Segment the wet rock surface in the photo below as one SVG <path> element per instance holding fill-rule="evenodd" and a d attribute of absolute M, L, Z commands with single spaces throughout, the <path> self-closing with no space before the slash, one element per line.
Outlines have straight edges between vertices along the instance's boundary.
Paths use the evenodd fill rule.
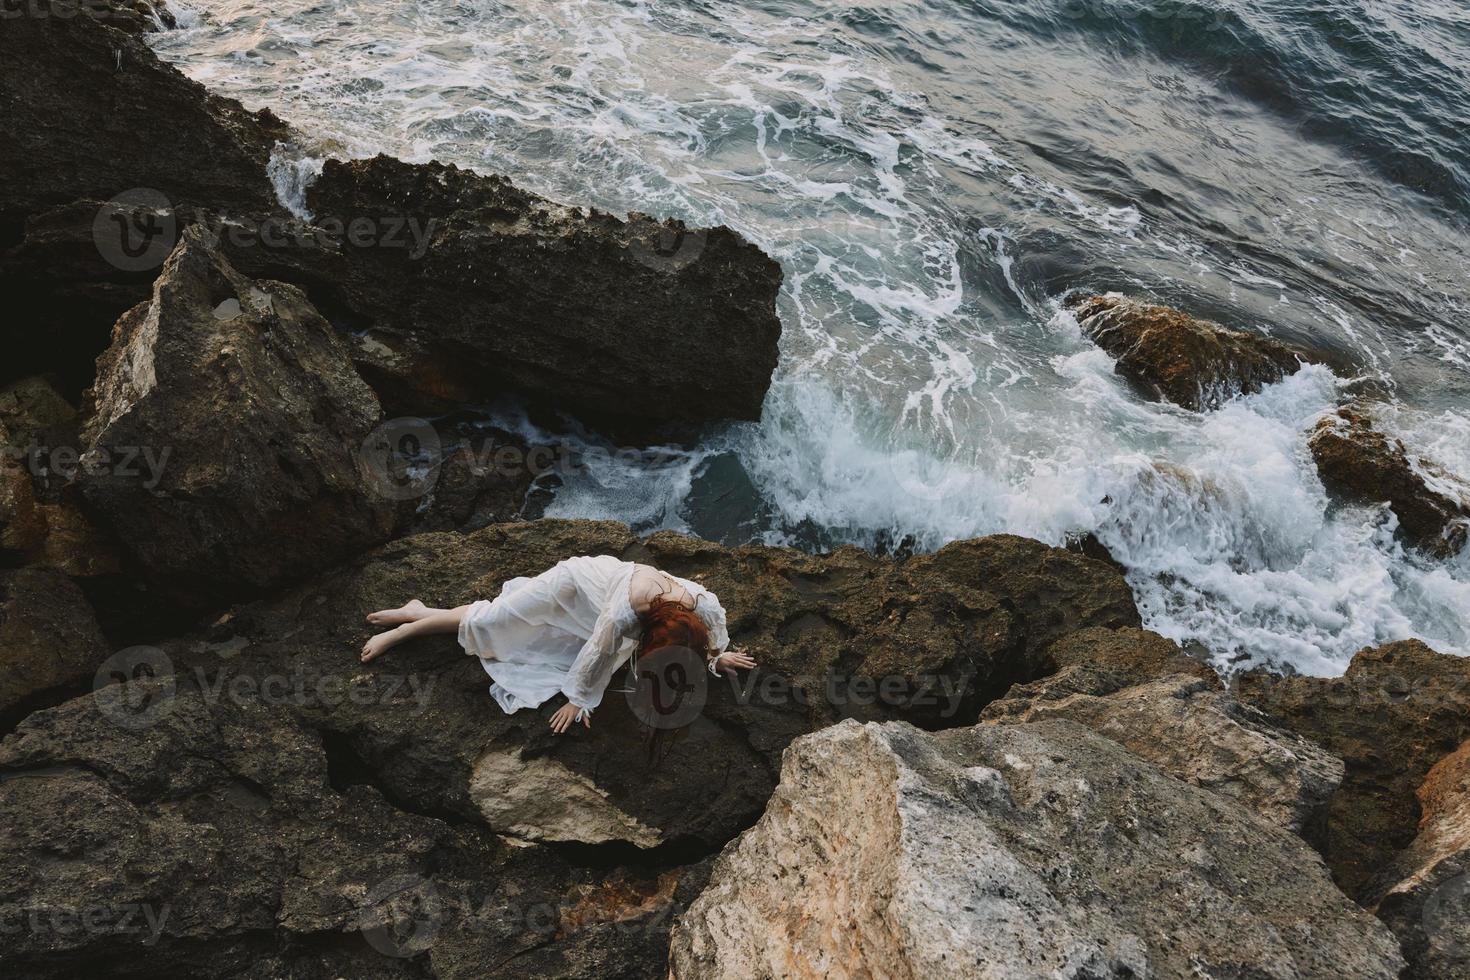
<path fill-rule="evenodd" d="M 1470 485 L 1427 464 L 1412 461 L 1402 442 L 1378 429 L 1367 406 L 1352 405 L 1322 419 L 1313 430 L 1309 445 L 1323 483 L 1331 491 L 1350 502 L 1364 504 L 1387 502 L 1397 517 L 1402 536 L 1411 543 L 1438 557 L 1451 557 L 1464 547 L 1470 527 Z"/>
<path fill-rule="evenodd" d="M 1335 891 L 1319 858 L 1304 843 L 1228 799 L 1174 779 L 1109 740 L 1071 722 L 1008 723 L 926 734 L 902 723 L 860 725 L 849 721 L 795 741 L 785 754 L 781 782 L 763 818 L 716 861 L 709 885 L 677 922 L 671 946 L 671 973 L 678 977 L 819 977 L 839 962 L 850 975 L 905 977 L 1114 976 L 1397 977 L 1403 962 L 1389 930 Z"/>
<path fill-rule="evenodd" d="M 1115 296 L 1093 296 L 1075 302 L 1071 305 L 1084 334 L 1117 359 L 1116 371 L 1146 394 L 1199 412 L 1214 409 L 1237 395 L 1252 393 L 1297 371 L 1306 356 L 1268 337 L 1229 329 L 1209 321 L 1197 319 L 1178 310 Z"/>

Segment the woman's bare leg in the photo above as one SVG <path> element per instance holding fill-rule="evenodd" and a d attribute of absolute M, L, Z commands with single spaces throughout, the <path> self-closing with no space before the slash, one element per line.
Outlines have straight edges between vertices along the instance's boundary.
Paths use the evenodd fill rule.
<path fill-rule="evenodd" d="M 429 608 L 421 600 L 413 599 L 401 607 L 376 611 L 367 615 L 367 622 L 373 625 L 382 626 L 392 626 L 415 621 L 429 614 L 444 611 Z"/>
<path fill-rule="evenodd" d="M 361 659 L 366 662 L 376 658 L 401 643 L 418 636 L 430 635 L 457 634 L 461 623 L 470 606 L 464 605 L 451 610 L 426 609 L 424 614 L 412 621 L 401 623 L 393 628 L 368 640 L 363 647 Z"/>

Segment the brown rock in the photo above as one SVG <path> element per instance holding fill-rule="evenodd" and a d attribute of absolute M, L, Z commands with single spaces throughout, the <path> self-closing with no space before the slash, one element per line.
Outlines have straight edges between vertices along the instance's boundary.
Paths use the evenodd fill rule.
<path fill-rule="evenodd" d="M 180 227 L 171 209 L 201 207 L 228 214 L 267 214 L 279 207 L 266 168 L 276 143 L 293 139 L 290 129 L 268 111 L 247 112 L 237 101 L 216 97 L 159 58 L 131 29 L 145 25 L 132 0 L 25 0 L 22 11 L 7 11 L 0 37 L 0 169 L 0 286 L 8 300 L 0 335 L 6 350 L 0 382 L 43 371 L 59 372 L 69 397 L 87 386 L 95 357 L 106 347 L 109 328 L 121 313 L 143 300 Z"/>
<path fill-rule="evenodd" d="M 119 573 L 120 564 L 115 543 L 84 516 L 73 482 L 76 470 L 57 473 L 58 453 L 67 453 L 67 466 L 75 467 L 79 452 L 76 442 L 76 411 L 44 377 L 22 379 L 0 391 L 0 493 L 0 552 L 12 552 L 18 562 L 54 566 L 77 578 Z"/>
<path fill-rule="evenodd" d="M 1395 853 L 1412 843 L 1421 817 L 1416 792 L 1429 770 L 1470 736 L 1470 659 L 1439 654 L 1420 642 L 1408 640 L 1358 652 L 1342 678 L 1282 677 L 1256 672 L 1236 676 L 1233 693 L 1344 761 L 1346 770 L 1342 786 L 1330 804 L 1323 853 L 1340 886 L 1351 896 L 1365 901 L 1372 881 Z"/>
<path fill-rule="evenodd" d="M 514 187 L 508 180 L 438 164 L 413 165 L 383 156 L 368 160 L 328 161 L 307 194 L 317 225 L 402 227 L 399 248 L 382 239 L 356 248 L 350 237 L 336 249 L 237 249 L 231 254 L 245 269 L 292 268 L 324 310 L 363 333 L 356 352 L 365 374 L 395 407 L 423 414 L 451 402 L 491 400 L 510 389 L 548 407 L 598 422 L 646 429 L 668 423 L 727 418 L 757 419 L 777 360 L 781 327 L 774 303 L 783 278 L 779 265 L 729 228 L 696 229 L 631 214 L 627 221 L 602 212 L 559 205 Z"/>
<path fill-rule="evenodd" d="M 1071 632 L 1049 648 L 1043 669 L 1051 673 L 1075 665 L 1088 665 L 1122 673 L 1133 683 L 1171 674 L 1185 674 L 1218 684 L 1218 675 L 1209 665 L 1184 653 L 1174 641 L 1148 630 L 1134 627 L 1114 628 L 1092 627 Z"/>
<path fill-rule="evenodd" d="M 79 589 L 60 571 L 41 568 L 26 568 L 0 572 L 0 717 L 6 718 L 26 707 L 38 696 L 73 688 L 88 680 L 107 657 L 107 647 L 91 609 Z"/>
<path fill-rule="evenodd" d="M 227 599 L 280 586 L 380 542 L 392 532 L 396 505 L 381 489 L 365 444 L 381 413 L 376 397 L 355 372 L 336 334 L 294 286 L 240 276 L 196 228 L 186 233 L 156 282 L 153 300 L 132 310 L 118 323 L 113 346 L 98 363 L 98 377 L 82 432 L 84 451 L 81 478 L 85 499 L 106 521 L 151 583 L 190 604 Z"/>
<path fill-rule="evenodd" d="M 355 935 L 371 923 L 369 943 L 414 939 L 409 974 L 449 977 L 652 977 L 666 973 L 669 923 L 706 883 L 709 856 L 758 819 L 776 783 L 781 752 L 795 737 L 855 712 L 951 725 L 974 719 L 983 696 L 966 691 L 948 710 L 923 704 L 910 686 L 898 693 L 848 682 L 864 671 L 891 671 L 890 679 L 969 676 L 978 692 L 1012 675 L 1066 625 L 1125 617 L 1126 586 L 1109 566 L 1017 538 L 971 542 L 932 562 L 900 561 L 846 548 L 827 556 L 759 546 L 732 549 L 666 532 L 641 540 L 620 524 L 547 520 L 396 539 L 293 590 L 233 610 L 202 633 L 163 642 L 150 655 L 151 673 L 27 716 L 0 751 L 0 918 L 31 902 L 61 910 L 127 904 L 173 909 L 149 946 L 111 930 L 30 932 L 0 946 L 0 973 L 60 978 L 109 971 L 137 975 L 381 976 L 396 959 L 362 951 Z M 753 651 L 763 666 L 737 680 L 712 681 L 693 720 L 652 740 L 617 676 L 588 730 L 551 736 L 545 709 L 505 716 L 488 696 L 485 672 L 450 636 L 423 638 L 368 666 L 358 662 L 366 612 L 416 597 L 450 606 L 494 595 L 509 577 L 536 574 L 570 555 L 602 553 L 653 562 L 714 588 L 729 611 L 733 641 Z M 385 896 L 423 897 L 397 929 L 386 929 Z M 1048 617 L 1006 612 L 1034 608 L 1031 587 L 1065 608 Z M 993 581 L 964 582 L 967 568 L 987 569 Z"/>
<path fill-rule="evenodd" d="M 1398 517 L 1401 534 L 1411 543 L 1441 557 L 1451 557 L 1464 546 L 1470 522 L 1470 485 L 1464 485 L 1464 493 L 1452 494 L 1430 487 L 1409 457 L 1403 443 L 1377 430 L 1367 409 L 1352 405 L 1322 419 L 1314 429 L 1309 445 L 1323 483 L 1336 494 L 1355 503 L 1387 502 Z M 1449 477 L 1445 482 L 1460 482 Z"/>
<path fill-rule="evenodd" d="M 1410 965 L 1408 976 L 1430 980 L 1457 980 L 1470 975 L 1470 741 L 1433 766 L 1417 793 L 1423 814 L 1418 835 L 1407 849 L 1395 857 L 1379 878 L 1388 883 L 1374 900 L 1377 914 L 1390 926 L 1400 941 Z"/>
<path fill-rule="evenodd" d="M 1167 307 L 1111 296 L 1092 296 L 1072 305 L 1084 333 L 1116 359 L 1116 370 L 1145 393 L 1197 411 L 1214 409 L 1237 395 L 1252 393 L 1297 371 L 1305 356 L 1270 338 L 1226 328 Z"/>

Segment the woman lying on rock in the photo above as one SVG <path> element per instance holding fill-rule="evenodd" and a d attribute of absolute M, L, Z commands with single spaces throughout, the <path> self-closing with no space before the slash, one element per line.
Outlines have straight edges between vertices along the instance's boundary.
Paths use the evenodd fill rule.
<path fill-rule="evenodd" d="M 400 643 L 417 636 L 455 633 L 467 653 L 478 656 L 493 681 L 490 693 L 507 713 L 538 706 L 561 692 L 569 701 L 550 718 L 552 731 L 563 734 L 576 720 L 590 728 L 590 718 L 616 669 L 629 660 L 669 647 L 686 648 L 703 655 L 712 674 L 756 667 L 755 661 L 742 651 L 728 649 L 726 614 L 715 595 L 700 585 L 647 566 L 608 556 L 568 558 L 535 578 L 517 578 L 505 583 L 498 598 L 446 610 L 429 608 L 416 599 L 399 608 L 371 613 L 367 618 L 372 625 L 393 627 L 369 639 L 362 649 L 362 661 L 371 661 Z"/>

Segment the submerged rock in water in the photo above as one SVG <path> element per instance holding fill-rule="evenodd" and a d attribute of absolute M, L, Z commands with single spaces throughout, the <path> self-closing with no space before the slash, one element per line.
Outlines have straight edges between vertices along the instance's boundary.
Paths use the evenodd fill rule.
<path fill-rule="evenodd" d="M 671 974 L 681 978 L 830 976 L 837 965 L 849 976 L 952 978 L 1044 976 L 1398 977 L 1403 962 L 1391 933 L 1334 889 L 1319 858 L 1301 840 L 1264 821 L 1235 801 L 1174 779 L 1105 738 L 1069 721 L 989 725 L 928 735 L 902 723 L 860 725 L 849 721 L 795 741 L 784 755 L 780 785 L 759 823 L 723 852 L 711 872 L 710 884 L 677 922 L 671 946 Z"/>
<path fill-rule="evenodd" d="M 395 503 L 380 490 L 365 443 L 381 415 L 376 397 L 355 372 L 340 340 L 295 286 L 240 276 L 196 228 L 188 231 L 155 283 L 153 300 L 130 311 L 118 322 L 113 347 L 102 357 L 82 432 L 84 451 L 80 477 L 87 503 L 104 517 L 149 581 L 193 605 L 273 588 L 335 563 L 387 538 L 394 527 Z"/>
<path fill-rule="evenodd" d="M 1381 872 L 1379 889 L 1371 898 L 1376 912 L 1398 936 L 1410 965 L 1409 976 L 1426 980 L 1457 980 L 1470 975 L 1470 741 L 1436 764 L 1416 793 L 1423 813 L 1417 838 Z"/>
<path fill-rule="evenodd" d="M 1387 502 L 1399 520 L 1400 531 L 1408 541 L 1434 555 L 1450 558 L 1464 547 L 1470 527 L 1470 485 L 1447 475 L 1432 487 L 1420 467 L 1416 467 L 1402 443 L 1377 429 L 1367 408 L 1352 405 L 1322 419 L 1314 429 L 1309 445 L 1323 483 L 1335 494 L 1358 504 Z M 1463 490 L 1457 493 L 1450 489 L 1458 484 Z"/>
<path fill-rule="evenodd" d="M 1091 296 L 1071 305 L 1084 333 L 1116 359 L 1116 371 L 1149 395 L 1197 411 L 1211 410 L 1238 395 L 1252 393 L 1297 371 L 1306 357 L 1280 342 L 1254 334 L 1229 329 L 1209 321 L 1197 319 L 1175 309 L 1115 296 Z"/>
<path fill-rule="evenodd" d="M 1344 761 L 1346 768 L 1342 786 L 1331 800 L 1322 852 L 1342 890 L 1359 901 L 1368 901 L 1372 882 L 1392 856 L 1414 840 L 1421 816 L 1415 794 L 1431 767 L 1470 737 L 1470 659 L 1440 654 L 1412 639 L 1358 652 L 1342 678 L 1281 677 L 1260 671 L 1237 675 L 1232 686 L 1237 696 Z"/>

